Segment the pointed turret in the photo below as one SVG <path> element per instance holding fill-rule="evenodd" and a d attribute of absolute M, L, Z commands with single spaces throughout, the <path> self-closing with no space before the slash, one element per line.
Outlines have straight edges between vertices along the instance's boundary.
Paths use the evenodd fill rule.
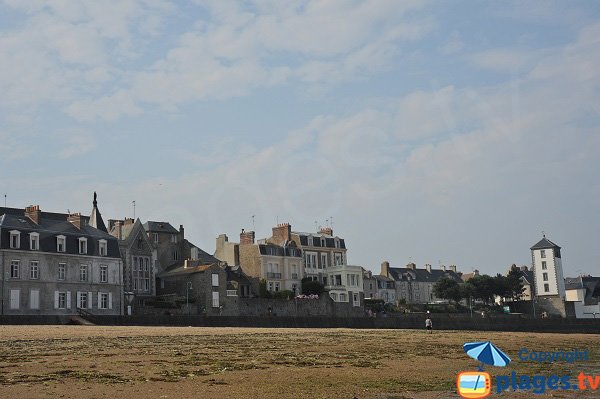
<path fill-rule="evenodd" d="M 94 191 L 93 208 L 90 217 L 89 221 L 89 225 L 95 228 L 104 232 L 108 233 L 108 231 L 105 225 L 99 210 L 98 211 L 97 202 L 97 195 Z"/>

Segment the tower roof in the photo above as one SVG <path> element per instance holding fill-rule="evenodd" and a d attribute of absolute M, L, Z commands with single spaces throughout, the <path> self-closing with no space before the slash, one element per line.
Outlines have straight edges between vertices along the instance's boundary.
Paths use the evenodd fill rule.
<path fill-rule="evenodd" d="M 99 210 L 98 211 L 97 202 L 97 195 L 95 191 L 94 193 L 93 208 L 90 217 L 89 222 L 88 224 L 93 227 L 104 232 L 108 233 L 108 231 L 105 225 Z"/>
<path fill-rule="evenodd" d="M 560 249 L 560 247 L 549 240 L 544 235 L 542 239 L 540 241 L 530 248 L 531 250 L 540 249 L 551 249 L 555 248 Z"/>

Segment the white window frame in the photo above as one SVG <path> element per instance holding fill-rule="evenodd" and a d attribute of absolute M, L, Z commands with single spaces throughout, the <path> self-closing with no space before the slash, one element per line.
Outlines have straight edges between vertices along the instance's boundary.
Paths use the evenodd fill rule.
<path fill-rule="evenodd" d="M 107 256 L 107 241 L 108 240 L 102 239 L 100 240 L 99 241 L 99 255 L 102 256 Z"/>
<path fill-rule="evenodd" d="M 31 232 L 30 235 L 30 250 L 34 250 L 35 251 L 39 250 L 39 233 L 35 232 Z"/>
<path fill-rule="evenodd" d="M 314 246 L 313 242 L 313 238 L 312 236 L 308 236 L 307 239 L 307 245 L 310 246 Z"/>
<path fill-rule="evenodd" d="M 55 307 L 58 309 L 64 309 L 68 308 L 67 303 L 67 293 L 65 292 L 56 292 L 55 303 Z"/>
<path fill-rule="evenodd" d="M 38 280 L 39 278 L 39 261 L 35 260 L 31 260 L 33 261 L 30 261 L 30 271 L 29 278 L 34 280 Z"/>
<path fill-rule="evenodd" d="M 78 244 L 79 244 L 78 248 L 79 254 L 80 254 L 84 255 L 88 253 L 88 242 L 87 238 L 83 237 L 80 237 L 78 240 Z"/>
<path fill-rule="evenodd" d="M 213 291 L 212 294 L 212 307 L 214 308 L 218 308 L 220 307 L 219 298 L 219 292 L 217 291 Z"/>
<path fill-rule="evenodd" d="M 100 276 L 100 283 L 107 283 L 108 281 L 108 266 L 106 265 L 100 265 L 100 270 L 99 268 Z"/>
<path fill-rule="evenodd" d="M 328 266 L 327 253 L 321 253 L 320 255 L 320 259 L 319 268 L 322 269 L 326 269 Z"/>
<path fill-rule="evenodd" d="M 80 282 L 84 282 L 88 281 L 89 275 L 89 265 L 85 264 L 80 264 L 79 273 L 79 280 Z"/>
<path fill-rule="evenodd" d="M 159 236 L 158 233 L 153 233 L 153 239 L 154 243 L 158 244 L 159 240 Z"/>
<path fill-rule="evenodd" d="M 102 292 L 98 292 L 98 309 L 106 310 L 110 308 L 109 305 L 110 294 L 108 293 Z"/>
<path fill-rule="evenodd" d="M 9 245 L 11 249 L 19 249 L 20 247 L 20 231 L 16 230 L 12 230 L 11 232 L 10 230 L 10 238 Z"/>
<path fill-rule="evenodd" d="M 58 265 L 57 276 L 57 280 L 59 280 L 61 281 L 66 279 L 66 263 L 59 263 Z"/>
<path fill-rule="evenodd" d="M 212 273 L 212 287 L 219 287 L 219 274 L 217 273 Z"/>
<path fill-rule="evenodd" d="M 20 260 L 11 260 L 10 265 L 10 278 L 13 279 L 20 279 Z"/>
<path fill-rule="evenodd" d="M 31 289 L 30 292 L 29 301 L 30 309 L 36 310 L 40 310 L 39 297 L 39 290 L 37 289 Z"/>
<path fill-rule="evenodd" d="M 360 306 L 360 295 L 357 293 L 353 293 L 353 306 L 356 307 Z"/>
<path fill-rule="evenodd" d="M 346 295 L 345 293 L 341 293 L 340 292 L 339 297 L 340 302 L 346 302 Z"/>
<path fill-rule="evenodd" d="M 66 252 L 66 236 L 62 235 L 59 235 L 55 238 L 57 238 L 57 252 L 63 253 Z M 61 247 L 61 243 L 62 245 L 62 250 Z"/>

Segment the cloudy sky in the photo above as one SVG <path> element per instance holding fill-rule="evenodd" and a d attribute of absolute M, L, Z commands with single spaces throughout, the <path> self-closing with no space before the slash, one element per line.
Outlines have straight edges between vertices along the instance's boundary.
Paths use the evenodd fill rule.
<path fill-rule="evenodd" d="M 89 212 L 94 189 L 105 219 L 133 216 L 132 200 L 136 200 L 136 217 L 185 225 L 187 238 L 212 253 L 216 235 L 224 232 L 235 241 L 241 229 L 256 229 L 258 237 L 266 237 L 277 222 L 290 222 L 295 231 L 312 231 L 333 221 L 334 233 L 347 239 L 349 262 L 378 271 L 384 259 L 399 267 L 412 260 L 419 265 L 456 264 L 461 271 L 504 272 L 511 263 L 530 264 L 530 248 L 543 233 L 562 247 L 566 274 L 600 273 L 600 178 L 600 3 L 593 1 L 565 2 L 443 2 L 382 0 L 364 1 L 204 1 L 120 0 L 116 1 L 0 0 L 0 182 L 10 207 L 39 204 L 43 210 Z"/>

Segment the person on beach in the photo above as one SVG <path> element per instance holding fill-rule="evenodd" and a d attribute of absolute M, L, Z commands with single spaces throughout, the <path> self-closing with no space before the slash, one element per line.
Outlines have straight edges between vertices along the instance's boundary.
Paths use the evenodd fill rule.
<path fill-rule="evenodd" d="M 426 328 L 429 334 L 433 333 L 432 332 L 432 320 L 428 317 L 425 322 Z"/>

